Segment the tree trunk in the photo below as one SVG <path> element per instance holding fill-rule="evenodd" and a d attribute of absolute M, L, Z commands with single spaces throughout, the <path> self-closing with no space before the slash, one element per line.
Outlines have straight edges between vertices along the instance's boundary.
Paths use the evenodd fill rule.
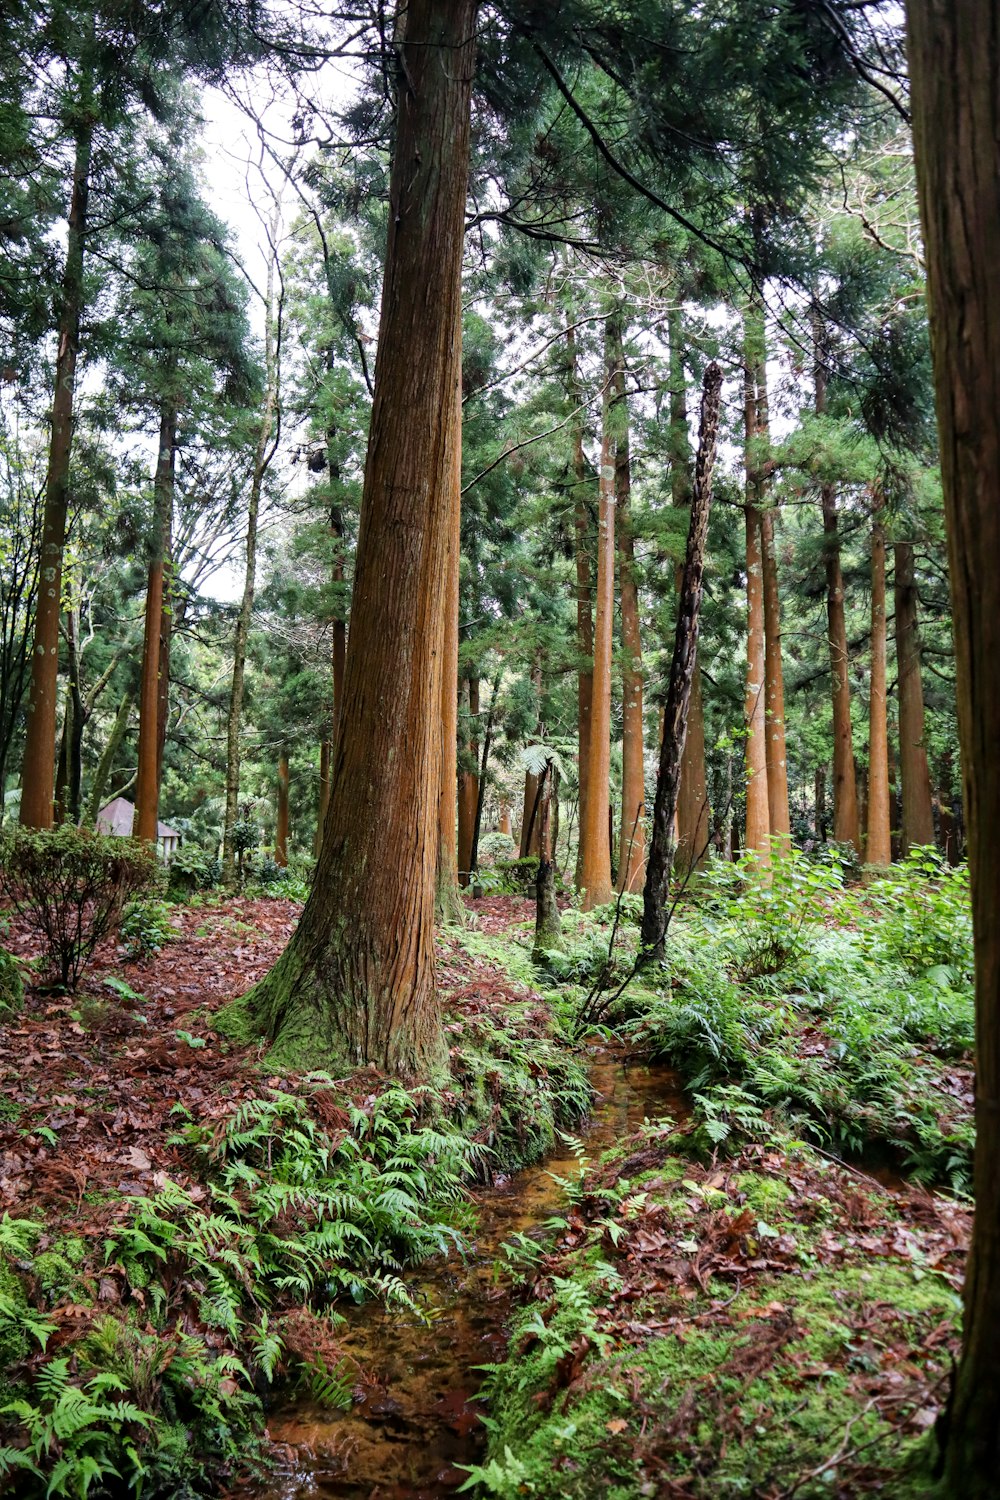
<path fill-rule="evenodd" d="M 873 494 L 873 517 L 871 559 L 871 587 L 872 603 L 869 726 L 869 773 L 866 862 L 871 868 L 887 867 L 891 862 L 891 834 L 886 686 L 886 600 L 885 579 L 886 551 L 881 492 L 877 487 Z"/>
<path fill-rule="evenodd" d="M 469 885 L 473 868 L 473 848 L 477 809 L 479 805 L 480 778 L 478 773 L 479 747 L 477 735 L 478 716 L 480 711 L 478 677 L 469 676 L 463 687 L 463 698 L 469 725 L 469 736 L 466 746 L 467 765 L 459 772 L 458 795 L 458 863 L 460 884 L 465 888 Z"/>
<path fill-rule="evenodd" d="M 277 355 L 277 330 L 274 308 L 275 258 L 272 253 L 268 261 L 265 301 L 265 395 L 257 437 L 247 514 L 246 547 L 244 583 L 233 648 L 233 667 L 227 723 L 226 799 L 223 842 L 223 878 L 227 887 L 235 888 L 238 878 L 232 833 L 239 816 L 241 749 L 240 742 L 247 648 L 254 606 L 259 512 L 264 478 L 274 452 L 271 441 L 275 421 L 279 391 Z M 271 240 L 276 242 L 279 226 L 279 211 L 276 206 L 271 222 Z M 319 825 L 322 830 L 322 792 L 321 788 L 321 816 Z"/>
<path fill-rule="evenodd" d="M 523 807 L 520 829 L 519 858 L 526 858 L 540 853 L 538 820 L 534 814 L 537 804 L 539 777 L 526 770 Z M 538 705 L 537 734 L 539 740 L 543 740 L 542 701 L 542 666 L 540 653 L 537 653 L 532 668 L 531 677 L 536 693 Z"/>
<path fill-rule="evenodd" d="M 827 596 L 828 636 L 831 659 L 833 734 L 833 829 L 836 842 L 849 843 L 861 854 L 860 824 L 858 813 L 851 717 L 849 675 L 849 657 L 846 628 L 838 517 L 835 491 L 831 484 L 823 484 L 821 492 Z M 826 411 L 826 369 L 823 358 L 823 329 L 818 317 L 814 319 L 815 358 L 815 411 L 820 416 Z"/>
<path fill-rule="evenodd" d="M 509 837 L 512 837 L 511 812 L 510 807 L 508 803 L 504 802 L 500 809 L 499 832 Z"/>
<path fill-rule="evenodd" d="M 274 856 L 276 865 L 287 869 L 288 861 L 289 813 L 289 765 L 286 747 L 282 746 L 279 753 L 277 773 L 277 802 L 275 848 Z"/>
<path fill-rule="evenodd" d="M 147 586 L 139 713 L 138 770 L 134 837 L 156 843 L 157 838 L 159 791 L 159 740 L 161 641 L 164 607 L 165 553 L 173 501 L 176 424 L 176 412 L 171 403 L 165 403 L 161 415 L 157 469 L 154 484 L 154 518 Z"/>
<path fill-rule="evenodd" d="M 106 745 L 95 772 L 88 805 L 86 822 L 89 827 L 94 827 L 101 808 L 104 792 L 119 749 L 124 740 L 132 708 L 133 698 L 131 693 L 126 693 L 121 702 Z"/>
<path fill-rule="evenodd" d="M 921 651 L 918 628 L 913 542 L 897 542 L 894 546 L 894 599 L 899 711 L 899 731 L 902 808 L 901 840 L 904 855 L 916 847 L 933 844 L 935 840 L 928 759 L 924 742 L 924 702 L 922 682 Z"/>
<path fill-rule="evenodd" d="M 594 674 L 594 633 L 590 551 L 590 521 L 583 421 L 582 414 L 573 429 L 574 518 L 576 584 L 576 641 L 578 656 L 578 800 L 582 830 L 587 797 Z M 575 332 L 571 328 L 567 333 L 570 368 L 570 398 L 576 406 L 583 404 L 577 373 Z M 577 864 L 575 884 L 579 890 L 582 882 L 582 838 L 578 842 Z"/>
<path fill-rule="evenodd" d="M 397 49 L 399 106 L 390 181 L 391 202 L 374 395 L 360 522 L 342 711 L 334 755 L 330 811 L 314 884 L 296 932 L 278 964 L 248 999 L 264 1030 L 294 1052 L 372 1063 L 396 1072 L 427 1071 L 443 1057 L 434 967 L 433 932 L 441 766 L 442 661 L 449 547 L 459 498 L 455 458 L 461 379 L 461 284 L 476 10 L 476 0 L 408 0 L 404 38 Z"/>
<path fill-rule="evenodd" d="M 791 846 L 789 800 L 787 772 L 781 619 L 773 508 L 768 502 L 764 447 L 756 454 L 755 481 L 761 528 L 762 574 L 765 641 L 766 758 L 770 832 L 780 848 L 787 851 Z M 757 432 L 758 444 L 769 445 L 770 438 L 768 394 L 766 380 L 766 349 L 763 314 L 757 313 L 758 358 L 755 371 Z"/>
<path fill-rule="evenodd" d="M 949 1410 L 943 1422 L 945 1488 L 950 1495 L 976 1500 L 995 1496 L 1000 1465 L 1000 1125 L 1000 783 L 995 762 L 1000 735 L 1000 696 L 994 688 L 1000 635 L 997 559 L 1000 555 L 1000 291 L 996 245 L 1000 239 L 1000 99 L 997 89 L 997 9 L 992 0 L 970 0 L 959 6 L 944 0 L 907 0 L 915 152 L 928 275 L 928 287 L 956 654 L 958 713 L 972 896 L 976 984 L 976 1143 L 974 1177 L 976 1211 L 964 1289 L 963 1350 Z"/>
<path fill-rule="evenodd" d="M 602 414 L 602 436 L 599 505 L 593 686 L 586 802 L 581 830 L 581 871 L 582 905 L 585 912 L 609 902 L 613 894 L 610 845 L 607 826 L 610 778 L 611 665 L 613 652 L 616 479 L 612 418 L 612 391 L 615 363 L 610 334 L 606 324 L 606 364 Z"/>
<path fill-rule="evenodd" d="M 323 830 L 329 804 L 330 782 L 331 742 L 327 738 L 321 742 L 317 816 L 317 822 L 314 840 L 314 855 L 318 856 L 321 847 Z"/>
<path fill-rule="evenodd" d="M 745 374 L 746 501 L 745 515 L 747 592 L 747 669 L 745 711 L 746 744 L 745 749 L 746 795 L 744 849 L 755 852 L 763 865 L 770 864 L 770 821 L 767 774 L 765 636 L 763 590 L 762 538 L 755 474 L 756 463 L 757 413 L 754 351 L 748 338 Z"/>
<path fill-rule="evenodd" d="M 441 754 L 441 772 L 438 809 L 439 847 L 436 905 L 436 919 L 442 923 L 460 921 L 464 911 L 460 895 L 457 832 L 458 756 L 459 631 L 461 518 L 460 503 L 452 508 L 448 549 L 447 577 L 445 595 L 440 714 Z M 451 448 L 452 478 L 455 493 L 461 493 L 461 447 L 459 439 Z M 461 431 L 461 404 L 452 419 L 457 432 Z M 455 400 L 461 401 L 460 389 Z"/>
<path fill-rule="evenodd" d="M 826 770 L 824 766 L 816 767 L 814 782 L 815 831 L 817 839 L 822 842 L 826 840 L 827 834 L 826 789 Z"/>
<path fill-rule="evenodd" d="M 553 766 L 550 760 L 543 771 L 538 813 L 539 829 L 539 865 L 535 883 L 536 897 L 536 923 L 532 957 L 537 961 L 544 960 L 547 953 L 563 947 L 560 915 L 556 898 L 551 825 Z"/>
<path fill-rule="evenodd" d="M 68 221 L 67 248 L 59 303 L 58 340 L 40 560 L 40 570 L 32 653 L 32 669 L 23 764 L 20 822 L 30 828 L 52 827 L 55 772 L 55 752 L 62 567 L 66 535 L 74 389 L 84 291 L 84 255 L 93 135 L 93 117 L 90 86 L 83 88 L 75 136 L 73 181 Z"/>
<path fill-rule="evenodd" d="M 643 899 L 641 947 L 645 962 L 663 960 L 668 919 L 667 900 L 674 853 L 674 830 L 687 718 L 699 632 L 704 560 L 718 429 L 722 378 L 720 367 L 713 362 L 706 367 L 703 384 L 699 446 L 691 505 L 686 553 L 678 604 L 678 614 L 665 709 L 665 722 L 655 796 L 652 830 Z"/>
<path fill-rule="evenodd" d="M 615 359 L 614 397 L 617 408 L 614 427 L 616 438 L 615 475 L 620 584 L 623 730 L 622 751 L 622 798 L 617 881 L 618 891 L 636 891 L 643 885 L 645 868 L 645 777 L 643 731 L 643 699 L 644 681 L 638 593 L 635 577 L 634 545 L 631 524 L 631 477 L 629 425 L 621 322 L 617 318 L 613 324 L 613 351 Z"/>
<path fill-rule="evenodd" d="M 685 874 L 703 864 L 708 857 L 711 816 L 705 754 L 705 727 L 699 648 L 695 656 L 686 734 L 682 759 L 677 811 L 677 846 L 674 863 L 679 873 Z M 692 484 L 690 443 L 688 430 L 681 308 L 672 306 L 668 314 L 670 385 L 670 416 L 668 447 L 671 469 L 671 492 L 673 504 L 687 508 L 690 504 Z M 682 578 L 682 568 L 677 567 L 675 583 L 679 594 Z M 659 739 L 662 744 L 662 714 Z"/>

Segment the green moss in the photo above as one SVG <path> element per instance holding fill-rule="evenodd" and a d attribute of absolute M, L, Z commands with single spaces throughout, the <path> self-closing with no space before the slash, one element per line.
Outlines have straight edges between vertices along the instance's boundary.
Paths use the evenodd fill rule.
<path fill-rule="evenodd" d="M 32 1270 L 46 1296 L 53 1302 L 66 1297 L 77 1303 L 88 1300 L 87 1287 L 77 1273 L 87 1254 L 87 1247 L 82 1240 L 74 1236 L 68 1236 L 57 1241 L 47 1250 L 35 1256 L 32 1262 Z"/>
<path fill-rule="evenodd" d="M 759 1496 L 795 1486 L 796 1500 L 819 1500 L 832 1492 L 822 1467 L 850 1434 L 850 1446 L 865 1446 L 866 1460 L 892 1474 L 879 1492 L 904 1500 L 930 1496 L 930 1446 L 926 1439 L 906 1439 L 868 1404 L 869 1380 L 893 1368 L 897 1349 L 920 1349 L 932 1329 L 959 1315 L 959 1300 L 947 1284 L 901 1257 L 819 1257 L 824 1229 L 796 1218 L 788 1185 L 764 1172 L 742 1171 L 727 1183 L 728 1211 L 734 1219 L 748 1207 L 780 1234 L 793 1236 L 806 1263 L 800 1274 L 760 1272 L 734 1298 L 731 1281 L 714 1279 L 690 1301 L 662 1286 L 629 1303 L 623 1331 L 606 1316 L 618 1273 L 602 1259 L 604 1208 L 584 1247 L 546 1269 L 554 1291 L 545 1305 L 531 1304 L 515 1323 L 509 1359 L 489 1378 L 487 1391 L 491 1429 L 490 1462 L 476 1472 L 487 1489 L 502 1500 L 527 1493 L 545 1500 L 585 1500 L 596 1493 L 631 1500 L 654 1493 L 664 1471 L 694 1497 Z M 722 1191 L 687 1181 L 690 1163 L 670 1158 L 628 1183 L 628 1199 L 640 1189 L 677 1219 L 695 1219 L 682 1233 L 698 1238 L 702 1212 L 717 1224 Z M 637 1338 L 635 1327 L 655 1329 L 666 1319 L 677 1331 Z M 590 1203 L 611 1201 L 600 1177 L 591 1187 Z M 634 1138 L 615 1153 L 621 1159 L 641 1141 Z M 619 1223 L 628 1220 L 627 1198 L 619 1206 Z"/>

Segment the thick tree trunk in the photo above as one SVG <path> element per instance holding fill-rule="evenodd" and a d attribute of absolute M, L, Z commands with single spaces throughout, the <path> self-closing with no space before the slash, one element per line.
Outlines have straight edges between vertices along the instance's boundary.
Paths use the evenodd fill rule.
<path fill-rule="evenodd" d="M 765 629 L 764 620 L 762 538 L 755 477 L 757 424 L 755 364 L 751 342 L 748 338 L 745 374 L 746 503 L 745 514 L 747 594 L 747 670 L 744 718 L 746 731 L 745 764 L 746 787 L 744 849 L 755 852 L 763 865 L 770 864 L 770 820 L 767 775 Z"/>
<path fill-rule="evenodd" d="M 576 581 L 576 642 L 578 657 L 577 705 L 578 709 L 578 798 L 581 830 L 583 826 L 589 773 L 590 737 L 593 694 L 593 670 L 594 636 L 590 549 L 590 520 L 583 422 L 582 415 L 573 428 L 574 524 Z M 583 403 L 577 374 L 575 331 L 571 329 L 567 332 L 570 372 L 569 398 L 578 406 Z M 580 889 L 583 847 L 581 838 L 578 847 L 575 885 Z"/>
<path fill-rule="evenodd" d="M 869 775 L 867 825 L 866 862 L 871 868 L 887 867 L 891 862 L 891 835 L 886 687 L 886 593 L 885 580 L 886 550 L 881 491 L 876 490 L 873 495 L 874 504 L 871 553 L 871 590 L 872 600 L 869 726 Z"/>
<path fill-rule="evenodd" d="M 74 389 L 84 291 L 84 256 L 93 136 L 93 114 L 89 86 L 83 90 L 75 138 L 74 173 L 68 221 L 67 248 L 59 304 L 58 341 L 34 634 L 19 821 L 30 828 L 52 827 L 55 772 L 55 752 L 62 569 L 66 535 Z"/>
<path fill-rule="evenodd" d="M 584 911 L 610 902 L 613 893 L 608 818 L 610 774 L 611 669 L 613 652 L 616 494 L 612 406 L 615 362 L 610 333 L 606 330 L 606 365 L 602 417 L 602 439 L 600 467 L 593 686 L 586 802 L 581 830 L 580 869 Z"/>
<path fill-rule="evenodd" d="M 86 819 L 88 827 L 94 827 L 101 807 L 105 790 L 118 752 L 125 737 L 132 708 L 133 698 L 131 693 L 126 693 L 121 702 L 107 742 L 95 772 L 90 794 Z"/>
<path fill-rule="evenodd" d="M 478 716 L 480 711 L 478 678 L 470 676 L 463 685 L 463 701 L 469 723 L 469 738 L 466 745 L 467 764 L 459 773 L 458 796 L 458 863 L 460 884 L 465 888 L 469 885 L 473 868 L 473 849 L 477 810 L 479 805 L 480 778 L 478 773 L 479 747 L 477 735 Z"/>
<path fill-rule="evenodd" d="M 159 794 L 159 719 L 161 708 L 161 642 L 165 597 L 164 592 L 166 544 L 171 528 L 173 497 L 176 430 L 176 410 L 167 402 L 161 414 L 157 468 L 154 483 L 154 518 L 147 586 L 139 713 L 138 768 L 134 837 L 155 842 L 157 837 Z"/>
<path fill-rule="evenodd" d="M 280 868 L 286 868 L 288 864 L 289 814 L 289 762 L 286 748 L 282 746 L 279 753 L 277 772 L 277 798 L 275 848 L 274 854 L 275 862 Z"/>
<path fill-rule="evenodd" d="M 1000 733 L 1000 696 L 994 686 L 1000 647 L 1000 505 L 1000 260 L 1000 108 L 997 12 L 993 0 L 908 0 L 915 152 L 928 271 L 928 289 L 956 651 L 958 711 L 972 894 L 976 982 L 976 1085 L 975 1220 L 964 1291 L 963 1351 L 944 1432 L 945 1488 L 967 1500 L 993 1500 L 1000 1471 L 1000 1085 L 1000 783 L 996 762 Z"/>
<path fill-rule="evenodd" d="M 274 308 L 275 262 L 272 254 L 268 261 L 265 301 L 265 394 L 254 454 L 254 462 L 247 513 L 244 583 L 233 646 L 233 668 L 227 722 L 226 798 L 223 841 L 223 878 L 228 887 L 235 888 L 238 878 L 232 833 L 239 816 L 241 756 L 240 742 L 247 648 L 254 606 L 259 512 L 264 478 L 274 450 L 271 441 L 276 416 L 278 397 L 277 331 Z M 279 212 L 276 208 L 271 221 L 271 239 L 276 241 L 279 227 Z M 321 830 L 323 812 L 321 786 Z"/>
<path fill-rule="evenodd" d="M 623 729 L 622 752 L 622 801 L 618 859 L 617 890 L 633 892 L 642 888 L 645 871 L 645 776 L 643 730 L 643 701 L 644 681 L 638 593 L 635 577 L 634 545 L 631 524 L 631 476 L 628 413 L 621 325 L 617 320 L 612 326 L 615 363 L 616 439 L 615 476 L 620 582 Z"/>
<path fill-rule="evenodd" d="M 833 726 L 833 830 L 836 842 L 849 843 L 861 854 L 860 822 L 858 813 L 851 717 L 848 649 L 836 494 L 832 484 L 823 484 L 821 491 L 827 595 L 828 636 L 831 661 L 831 683 Z M 823 356 L 823 329 L 818 317 L 814 321 L 815 353 L 815 411 L 821 416 L 826 410 L 826 369 Z"/>
<path fill-rule="evenodd" d="M 317 823 L 315 832 L 313 849 L 314 855 L 318 856 L 321 847 L 323 830 L 329 805 L 330 785 L 331 741 L 324 739 L 320 747 L 320 759 L 317 816 Z"/>
<path fill-rule="evenodd" d="M 509 837 L 512 837 L 511 812 L 509 804 L 505 802 L 500 806 L 499 828 L 499 832 Z"/>
<path fill-rule="evenodd" d="M 674 831 L 687 719 L 699 631 L 704 559 L 718 430 L 722 376 L 720 368 L 713 362 L 706 367 L 703 385 L 698 456 L 691 504 L 686 554 L 678 603 L 678 614 L 667 696 L 643 903 L 641 946 L 645 962 L 663 961 L 668 920 L 667 900 L 675 848 Z"/>
<path fill-rule="evenodd" d="M 894 544 L 894 601 L 899 710 L 899 730 L 902 807 L 901 840 L 904 855 L 916 847 L 933 844 L 935 839 L 928 760 L 924 740 L 924 705 L 921 654 L 918 626 L 913 542 L 903 542 Z"/>
<path fill-rule="evenodd" d="M 399 107 L 390 181 L 391 206 L 373 406 L 362 503 L 341 719 L 334 754 L 330 811 L 314 884 L 295 935 L 275 968 L 248 999 L 262 1026 L 288 1049 L 378 1065 L 398 1072 L 427 1071 L 444 1055 L 435 982 L 433 933 L 441 764 L 442 661 L 449 546 L 459 499 L 455 458 L 461 378 L 461 286 L 476 8 L 474 0 L 409 0 L 398 74 Z"/>

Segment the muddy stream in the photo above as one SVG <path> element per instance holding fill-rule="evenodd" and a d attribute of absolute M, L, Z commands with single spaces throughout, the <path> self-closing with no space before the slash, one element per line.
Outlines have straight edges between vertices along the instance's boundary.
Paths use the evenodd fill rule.
<path fill-rule="evenodd" d="M 431 1324 L 373 1302 L 348 1312 L 342 1339 L 344 1353 L 366 1372 L 363 1394 L 347 1412 L 329 1411 L 299 1399 L 272 1411 L 268 1426 L 282 1456 L 274 1476 L 254 1493 L 254 1500 L 432 1500 L 453 1495 L 467 1477 L 460 1466 L 480 1462 L 486 1444 L 475 1398 L 482 1377 L 475 1366 L 502 1360 L 511 1305 L 511 1285 L 499 1265 L 501 1244 L 516 1234 L 536 1231 L 565 1204 L 563 1190 L 554 1179 L 576 1177 L 581 1167 L 569 1147 L 560 1145 L 539 1163 L 489 1187 L 474 1189 L 479 1221 L 465 1253 L 429 1262 L 407 1276 L 408 1287 L 434 1313 Z M 576 1131 L 592 1159 L 645 1120 L 680 1115 L 684 1109 L 676 1075 L 666 1067 L 630 1064 L 603 1054 L 594 1060 L 590 1077 L 597 1094 L 591 1118 Z"/>

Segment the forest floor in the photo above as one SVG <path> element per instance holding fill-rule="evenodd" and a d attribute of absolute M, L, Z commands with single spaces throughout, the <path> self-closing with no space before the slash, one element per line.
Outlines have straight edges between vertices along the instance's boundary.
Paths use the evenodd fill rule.
<path fill-rule="evenodd" d="M 273 964 L 299 911 L 286 900 L 205 901 L 170 908 L 176 936 L 140 963 L 108 944 L 73 1000 L 33 992 L 2 1034 L 0 1127 L 0 1360 L 8 1394 L 23 1401 L 0 1449 L 10 1494 L 43 1494 L 59 1463 L 66 1495 L 92 1462 L 95 1495 L 144 1471 L 148 1496 L 238 1488 L 249 1461 L 267 1465 L 259 1403 L 271 1383 L 297 1383 L 335 1407 L 358 1399 L 365 1371 L 340 1369 L 334 1300 L 379 1295 L 406 1305 L 407 1266 L 442 1252 L 472 1224 L 464 1182 L 539 1159 L 587 1108 L 586 1068 L 570 1032 L 596 972 L 607 982 L 628 965 L 628 942 L 607 968 L 608 927 L 567 911 L 568 951 L 539 972 L 529 959 L 533 903 L 497 894 L 472 904 L 469 926 L 444 933 L 438 949 L 452 1076 L 434 1090 L 401 1090 L 368 1069 L 336 1078 L 270 1072 L 264 1044 L 241 1044 L 215 1029 L 214 1019 Z M 785 912 L 741 912 L 738 943 L 717 901 L 708 930 L 679 928 L 673 996 L 632 987 L 604 1023 L 604 1041 L 620 1054 L 667 1059 L 689 1088 L 690 1116 L 652 1118 L 584 1168 L 565 1209 L 508 1254 L 522 1288 L 508 1356 L 486 1380 L 489 1450 L 472 1472 L 486 1494 L 539 1496 L 748 1495 L 764 1499 L 927 1494 L 928 1432 L 945 1401 L 969 1223 L 967 1203 L 913 1182 L 965 1181 L 971 1125 L 970 1015 L 961 958 L 928 944 L 926 903 L 911 902 L 924 946 L 914 960 L 858 943 L 851 913 L 826 913 L 821 892 L 797 892 L 822 914 L 808 943 Z M 82 1428 L 58 1419 L 82 1388 L 92 1409 Z M 14 923 L 6 945 L 24 960 L 38 951 L 32 935 Z M 797 935 L 782 955 L 772 950 L 778 927 Z M 711 943 L 729 945 L 722 969 Z M 858 998 L 858 964 L 870 988 Z"/>

